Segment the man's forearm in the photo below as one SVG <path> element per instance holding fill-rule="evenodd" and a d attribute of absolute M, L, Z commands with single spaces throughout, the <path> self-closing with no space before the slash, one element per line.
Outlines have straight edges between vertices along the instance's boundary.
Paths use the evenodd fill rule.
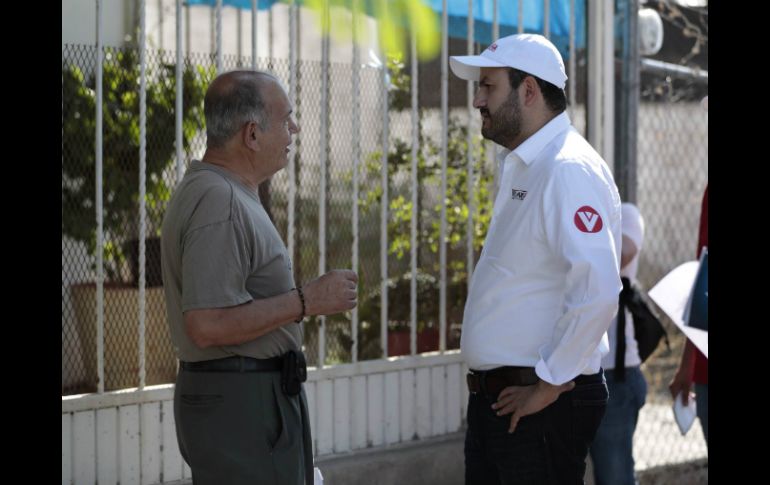
<path fill-rule="evenodd" d="M 688 371 L 691 375 L 694 369 L 695 355 L 695 347 L 693 343 L 687 338 L 685 345 L 680 365 L 680 369 Z"/>
<path fill-rule="evenodd" d="M 196 345 L 202 348 L 217 346 L 236 345 L 253 340 L 297 319 L 301 315 L 302 307 L 296 289 L 283 294 L 263 299 L 253 300 L 247 303 L 233 307 L 210 309 L 192 310 L 185 313 L 185 323 L 188 334 Z"/>

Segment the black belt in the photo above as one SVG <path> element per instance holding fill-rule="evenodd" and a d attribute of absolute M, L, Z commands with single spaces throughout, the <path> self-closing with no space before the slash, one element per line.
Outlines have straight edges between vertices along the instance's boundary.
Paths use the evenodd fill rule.
<path fill-rule="evenodd" d="M 520 367 L 506 366 L 484 371 L 471 370 L 467 375 L 467 383 L 469 390 L 472 394 L 484 394 L 495 399 L 503 389 L 510 386 L 526 386 L 536 384 L 539 380 L 533 367 Z M 606 383 L 602 369 L 598 373 L 585 375 L 581 374 L 572 379 L 576 385 L 603 384 Z"/>
<path fill-rule="evenodd" d="M 226 358 L 193 362 L 180 361 L 180 365 L 181 369 L 191 372 L 270 372 L 281 371 L 283 357 L 277 357 L 266 359 L 258 359 L 250 357 L 240 356 L 233 356 Z"/>
<path fill-rule="evenodd" d="M 534 385 L 540 380 L 533 367 L 522 367 L 506 366 L 484 371 L 471 370 L 467 375 L 467 383 L 469 391 L 473 394 L 481 393 L 496 398 L 503 389 L 510 386 L 523 386 Z"/>

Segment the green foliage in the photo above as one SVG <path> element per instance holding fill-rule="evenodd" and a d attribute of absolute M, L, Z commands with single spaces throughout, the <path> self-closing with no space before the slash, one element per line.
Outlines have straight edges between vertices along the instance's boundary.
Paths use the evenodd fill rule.
<path fill-rule="evenodd" d="M 137 51 L 133 49 L 106 50 L 103 74 L 102 138 L 103 148 L 102 168 L 103 184 L 104 229 L 106 234 L 123 241 L 136 236 L 134 228 L 138 227 L 140 126 L 139 109 L 140 68 Z M 62 161 L 62 234 L 86 245 L 91 255 L 96 250 L 95 96 L 95 77 L 86 77 L 79 65 L 67 64 L 62 67 L 63 120 Z M 160 219 L 172 189 L 163 178 L 163 173 L 175 159 L 175 68 L 173 64 L 161 64 L 157 71 L 146 75 L 146 194 L 147 214 L 155 235 L 159 235 Z M 183 147 L 187 148 L 192 138 L 205 127 L 203 112 L 203 99 L 206 87 L 215 72 L 199 67 L 189 67 L 183 71 Z M 119 267 L 125 258 L 121 244 L 106 243 L 104 253 L 108 276 L 114 279 L 119 273 Z"/>
<path fill-rule="evenodd" d="M 466 237 L 467 225 L 470 209 L 468 205 L 467 128 L 454 118 L 450 118 L 448 124 L 448 139 L 446 168 L 447 188 L 445 195 L 447 220 L 446 242 L 451 247 L 458 249 Z M 420 129 L 417 167 L 418 197 L 417 217 L 418 221 L 418 246 L 429 247 L 433 254 L 439 253 L 441 209 L 441 200 L 430 209 L 419 206 L 426 185 L 440 186 L 442 172 L 440 140 L 425 137 Z M 479 134 L 473 141 L 475 180 L 473 186 L 474 215 L 473 220 L 473 246 L 476 251 L 481 249 L 491 218 L 493 201 L 489 191 L 493 180 L 493 173 L 485 166 L 485 147 Z M 411 233 L 412 201 L 400 194 L 389 200 L 389 217 L 388 229 L 389 253 L 400 260 L 408 255 L 411 248 Z M 394 193 L 393 180 L 411 178 L 412 144 L 396 138 L 392 143 L 387 158 L 389 193 Z M 391 83 L 395 88 L 390 94 L 391 108 L 397 110 L 406 109 L 403 104 L 404 100 L 409 99 L 410 77 L 403 72 L 404 65 L 398 57 L 389 57 L 387 63 L 390 71 Z M 364 163 L 364 177 L 374 180 L 381 176 L 382 152 L 376 151 L 369 154 Z M 370 190 L 361 192 L 359 206 L 363 211 L 376 209 L 382 195 L 382 186 L 377 186 Z M 464 278 L 465 262 L 461 261 L 452 275 L 453 279 Z M 426 219 L 431 221 L 429 229 L 425 229 L 420 222 Z"/>
<path fill-rule="evenodd" d="M 360 327 L 358 334 L 358 359 L 363 360 L 380 358 L 383 352 L 380 346 L 381 324 L 380 318 L 381 306 L 381 291 L 379 286 L 360 299 L 358 308 Z M 411 272 L 391 278 L 387 282 L 388 318 L 388 331 L 408 330 L 410 319 Z M 416 276 L 416 298 L 418 303 L 417 316 L 417 331 L 420 332 L 427 328 L 438 328 L 440 292 L 438 279 L 431 275 L 419 272 Z M 464 279 L 450 282 L 447 286 L 448 321 L 459 321 L 459 317 L 462 313 L 467 293 L 467 286 Z M 350 350 L 353 344 L 348 321 L 337 316 L 329 316 L 327 321 L 344 353 L 335 357 L 341 362 L 350 361 Z"/>
<path fill-rule="evenodd" d="M 388 70 L 389 80 L 389 106 L 391 110 L 400 111 L 411 109 L 411 77 L 404 72 L 405 66 L 402 54 L 398 54 L 388 55 L 386 59 L 386 65 Z"/>
<path fill-rule="evenodd" d="M 470 209 L 468 203 L 467 128 L 455 119 L 450 119 L 448 125 L 448 142 L 446 168 L 447 188 L 445 193 L 447 221 L 446 240 L 449 251 L 465 255 L 465 243 Z M 388 253 L 399 261 L 409 257 L 411 247 L 412 197 L 395 190 L 411 179 L 412 149 L 411 142 L 396 139 L 391 141 L 387 157 L 388 190 L 389 194 Z M 440 187 L 442 174 L 441 141 L 425 136 L 420 129 L 417 165 L 417 211 L 418 245 L 434 254 L 439 253 L 441 209 L 441 200 L 428 207 L 422 206 L 426 198 L 424 192 L 430 187 Z M 475 251 L 480 251 L 491 219 L 493 201 L 490 192 L 494 174 L 485 166 L 485 147 L 478 135 L 473 138 L 474 166 L 473 201 L 474 209 L 472 239 Z M 375 289 L 359 297 L 358 355 L 361 360 L 381 357 L 380 336 L 381 291 L 379 285 Z M 439 280 L 434 276 L 440 269 L 437 261 L 431 266 L 417 262 L 422 271 L 417 274 L 417 330 L 438 326 L 439 310 Z M 411 272 L 406 272 L 388 279 L 388 323 L 390 331 L 408 328 L 410 320 Z M 467 292 L 466 258 L 450 258 L 447 274 L 447 323 L 460 323 Z M 373 151 L 365 158 L 362 170 L 362 187 L 373 187 L 360 192 L 358 203 L 363 216 L 380 210 L 382 157 L 382 151 Z M 411 107 L 410 76 L 403 72 L 404 65 L 400 57 L 390 56 L 387 61 L 392 88 L 389 93 L 389 105 L 392 111 L 401 111 Z M 336 326 L 336 336 L 348 358 L 352 343 L 349 326 Z"/>
<path fill-rule="evenodd" d="M 316 22 L 322 32 L 340 41 L 346 42 L 351 38 L 353 22 L 356 24 L 356 41 L 361 44 L 366 38 L 367 24 L 365 19 L 368 14 L 377 20 L 377 30 L 379 43 L 387 53 L 402 53 L 408 49 L 408 33 L 411 32 L 416 38 L 417 56 L 422 60 L 430 60 L 440 54 L 441 45 L 440 24 L 439 16 L 430 6 L 428 2 L 421 0 L 306 0 L 304 5 L 316 14 Z M 329 7 L 329 17 L 324 16 L 324 10 Z M 353 19 L 351 12 L 358 12 Z"/>

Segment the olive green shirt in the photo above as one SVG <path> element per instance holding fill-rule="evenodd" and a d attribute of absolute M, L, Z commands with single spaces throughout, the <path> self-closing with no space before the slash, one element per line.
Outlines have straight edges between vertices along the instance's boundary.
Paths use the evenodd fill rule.
<path fill-rule="evenodd" d="M 226 308 L 286 293 L 295 286 L 291 269 L 291 262 L 284 243 L 260 202 L 258 194 L 238 180 L 237 176 L 219 166 L 194 160 L 169 201 L 162 228 L 162 271 L 171 339 L 178 358 L 184 361 L 202 361 L 240 355 L 263 359 L 281 355 L 287 351 L 301 349 L 302 336 L 299 324 L 288 323 L 254 340 L 237 345 L 201 349 L 194 344 L 185 330 L 183 312 L 196 309 Z"/>

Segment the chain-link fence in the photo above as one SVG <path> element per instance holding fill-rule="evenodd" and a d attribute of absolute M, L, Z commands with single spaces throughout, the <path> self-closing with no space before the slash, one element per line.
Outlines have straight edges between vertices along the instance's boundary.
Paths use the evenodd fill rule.
<path fill-rule="evenodd" d="M 322 94 L 322 65 L 316 62 L 299 61 L 294 111 L 302 132 L 296 137 L 293 263 L 296 281 L 301 284 L 319 275 L 319 230 L 325 228 L 325 269 L 352 267 L 353 239 L 357 232 L 359 257 L 358 360 L 382 358 L 380 297 L 381 175 L 384 88 L 381 69 L 365 66 L 359 67 L 360 93 L 351 92 L 354 65 L 330 63 L 327 95 Z M 139 385 L 137 262 L 139 206 L 139 58 L 135 49 L 105 49 L 103 182 L 104 204 L 104 343 L 105 391 Z M 62 395 L 96 391 L 96 247 L 94 46 L 64 46 L 62 56 Z M 680 95 L 672 81 L 663 78 L 644 88 L 639 110 L 637 201 L 647 226 L 638 277 L 648 288 L 679 263 L 694 259 L 701 196 L 707 180 L 707 115 L 694 95 Z M 174 53 L 147 50 L 147 168 L 146 385 L 174 382 L 176 363 L 169 339 L 160 277 L 158 236 L 165 205 L 176 181 L 174 96 L 175 88 Z M 391 68 L 388 119 L 388 354 L 409 354 L 411 217 L 412 210 L 411 151 L 413 140 L 409 69 Z M 441 193 L 441 109 L 434 100 L 441 73 L 420 67 L 417 208 L 417 352 L 439 349 L 439 236 Z M 467 112 L 465 83 L 450 83 L 447 170 L 447 348 L 458 348 L 467 283 L 467 129 L 475 114 Z M 707 456 L 699 428 L 682 439 L 674 429 L 666 386 L 678 364 L 683 338 L 670 324 L 671 350 L 662 348 L 642 367 L 651 387 L 636 435 L 637 468 Z M 184 166 L 205 152 L 202 94 L 216 73 L 211 55 L 187 55 L 184 66 Z M 495 163 L 472 121 L 473 142 L 474 252 L 478 256 L 491 212 Z M 323 365 L 351 362 L 353 341 L 350 312 L 325 319 Z M 288 244 L 290 180 L 288 168 L 276 174 L 269 183 L 269 208 L 280 234 Z M 310 365 L 319 365 L 320 319 L 310 317 L 304 325 L 306 354 Z M 286 60 L 258 59 L 258 68 L 270 68 L 288 87 L 290 66 Z M 579 92 L 570 117 L 582 132 L 585 123 L 584 93 Z M 359 139 L 358 201 L 353 198 L 354 142 Z M 224 57 L 222 70 L 251 65 L 250 58 Z M 320 222 L 322 184 L 325 184 L 325 219 Z M 352 221 L 353 204 L 358 204 L 359 216 L 357 228 Z M 326 178 L 320 177 L 324 159 Z M 327 131 L 322 130 L 324 112 Z"/>
<path fill-rule="evenodd" d="M 324 96 L 320 62 L 298 62 L 294 113 L 302 129 L 296 139 L 293 255 L 295 278 L 301 284 L 319 275 L 320 229 L 325 229 L 325 270 L 352 266 L 353 235 L 357 232 L 359 258 L 358 359 L 382 358 L 381 325 L 381 229 L 384 89 L 381 68 L 358 67 L 359 94 L 351 93 L 353 65 L 330 63 L 328 91 Z M 387 140 L 388 179 L 387 260 L 388 288 L 388 356 L 409 353 L 412 191 L 417 191 L 417 352 L 439 349 L 439 256 L 442 166 L 441 154 L 442 132 L 441 111 L 434 87 L 440 85 L 440 73 L 421 63 L 418 96 L 418 135 L 413 134 L 410 69 L 399 61 L 389 60 Z M 106 49 L 104 73 L 104 124 L 105 302 L 105 340 L 106 390 L 133 386 L 138 384 L 138 318 L 136 265 L 138 241 L 138 54 L 134 49 Z M 63 50 L 63 158 L 62 341 L 63 394 L 95 390 L 96 362 L 95 260 L 94 47 L 66 46 Z M 447 133 L 447 269 L 447 349 L 457 348 L 467 287 L 468 206 L 467 129 L 472 124 L 474 254 L 477 260 L 491 212 L 495 165 L 492 148 L 479 137 L 476 112 L 468 113 L 466 83 L 456 80 L 448 85 L 449 111 Z M 160 221 L 178 172 L 174 158 L 174 55 L 165 51 L 148 51 L 147 168 L 148 237 L 147 252 L 147 384 L 174 381 L 174 366 L 167 333 L 157 250 Z M 205 134 L 202 106 L 203 92 L 216 73 L 212 55 L 191 54 L 184 58 L 184 166 L 205 152 Z M 350 313 L 325 318 L 324 366 L 351 361 L 353 340 Z M 290 176 L 287 168 L 269 180 L 269 210 L 280 233 L 288 243 Z M 318 366 L 320 318 L 309 318 L 305 324 L 305 349 L 310 363 Z M 353 130 L 358 129 L 358 226 L 352 226 Z M 257 66 L 270 69 L 288 85 L 290 65 L 285 59 L 258 59 Z M 416 189 L 411 186 L 411 148 L 416 136 L 419 149 Z M 251 59 L 224 55 L 222 70 L 251 65 Z M 584 104 L 572 108 L 576 126 L 584 127 Z M 325 189 L 323 225 L 319 225 L 322 185 Z M 359 119 L 352 117 L 354 102 L 359 104 Z M 322 159 L 326 164 L 322 181 Z"/>
<path fill-rule="evenodd" d="M 637 203 L 645 223 L 645 237 L 640 257 L 638 279 L 648 289 L 679 264 L 696 259 L 701 202 L 708 179 L 708 113 L 701 104 L 701 99 L 707 93 L 708 83 L 695 77 L 674 79 L 663 73 L 644 72 L 643 76 L 638 123 Z M 707 456 L 707 450 L 699 424 L 695 424 L 686 437 L 680 435 L 672 419 L 671 400 L 668 386 L 678 366 L 685 341 L 683 334 L 669 321 L 664 319 L 671 345 L 670 351 L 664 345 L 641 367 L 648 382 L 647 405 L 643 408 L 635 438 L 634 452 L 637 459 L 637 467 L 648 468 L 667 463 L 689 461 Z"/>
<path fill-rule="evenodd" d="M 105 390 L 139 386 L 138 290 L 139 280 L 139 56 L 137 50 L 105 48 L 103 66 L 102 139 L 103 263 L 105 281 L 103 298 L 104 318 L 104 366 Z M 89 46 L 64 46 L 62 62 L 62 389 L 63 394 L 94 391 L 97 383 L 96 302 L 96 222 L 95 75 L 96 49 Z M 176 364 L 167 329 L 160 266 L 160 225 L 175 178 L 175 169 L 171 163 L 174 152 L 174 110 L 175 88 L 173 56 L 165 51 L 147 51 L 146 129 L 145 162 L 146 183 L 145 296 L 146 307 L 145 342 L 146 385 L 165 383 L 174 377 Z M 192 136 L 202 125 L 202 78 L 188 71 L 185 75 L 186 97 L 184 115 L 186 128 Z M 189 150 L 195 149 L 191 135 L 184 140 Z"/>
<path fill-rule="evenodd" d="M 384 87 L 380 68 L 359 67 L 360 94 L 351 96 L 352 65 L 330 63 L 326 117 L 327 132 L 322 131 L 323 99 L 320 62 L 298 62 L 295 113 L 302 130 L 296 139 L 293 262 L 297 282 L 305 282 L 319 275 L 319 229 L 325 228 L 325 269 L 351 267 L 353 234 L 358 233 L 360 293 L 357 357 L 362 360 L 382 357 L 380 298 L 381 174 Z M 105 303 L 104 328 L 105 390 L 138 386 L 138 274 L 139 164 L 139 57 L 135 49 L 105 49 L 104 76 L 104 145 L 103 158 Z M 62 228 L 62 394 L 89 392 L 96 390 L 96 292 L 95 139 L 95 48 L 84 46 L 64 46 L 62 62 L 63 93 Z M 147 172 L 146 385 L 173 381 L 176 367 L 165 323 L 165 309 L 160 278 L 158 237 L 165 204 L 177 179 L 174 136 L 175 56 L 167 51 L 147 51 Z M 387 235 L 389 355 L 409 354 L 411 178 L 412 115 L 409 104 L 399 103 L 398 89 L 410 101 L 408 75 L 403 86 L 390 86 L 388 121 L 388 206 Z M 418 238 L 417 352 L 439 349 L 439 261 L 438 257 L 441 169 L 441 109 L 422 101 L 419 110 Z M 447 348 L 458 348 L 466 284 L 465 263 L 467 202 L 465 109 L 452 107 L 449 126 L 448 181 L 448 271 Z M 205 128 L 202 113 L 203 92 L 216 73 L 212 55 L 186 55 L 184 66 L 184 167 L 205 151 Z M 326 318 L 324 365 L 351 361 L 353 344 L 350 313 Z M 478 135 L 474 136 L 477 228 L 476 255 L 488 220 L 492 172 Z M 280 234 L 288 240 L 289 174 L 285 169 L 270 180 L 269 207 Z M 353 147 L 350 134 L 354 128 L 359 128 L 359 227 L 351 226 Z M 305 348 L 310 364 L 318 366 L 320 318 L 309 318 L 305 324 Z M 269 68 L 288 85 L 290 66 L 286 60 L 258 59 L 258 67 Z M 224 56 L 222 70 L 251 65 L 251 59 Z M 325 221 L 319 226 L 321 184 L 325 184 Z M 449 99 L 466 95 L 450 85 Z M 353 102 L 359 103 L 359 120 L 351 116 Z M 438 73 L 427 72 L 424 76 L 438 83 Z M 321 160 L 326 160 L 324 181 L 321 176 Z M 389 74 L 397 76 L 403 64 Z"/>

